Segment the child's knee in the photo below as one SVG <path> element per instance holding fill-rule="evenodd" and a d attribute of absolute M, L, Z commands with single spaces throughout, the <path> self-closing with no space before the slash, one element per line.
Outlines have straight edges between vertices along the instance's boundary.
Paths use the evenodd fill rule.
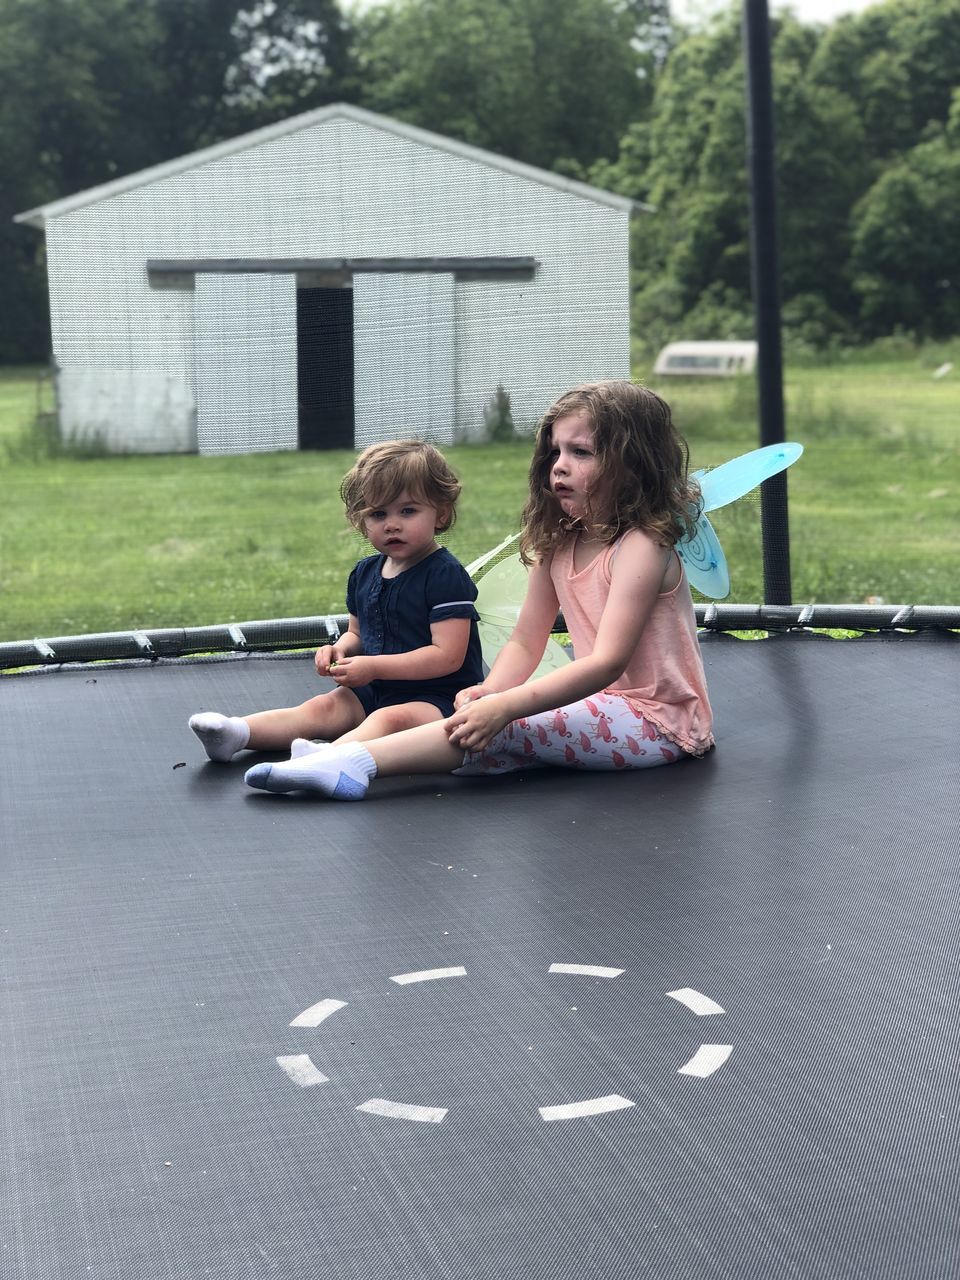
<path fill-rule="evenodd" d="M 380 708 L 372 712 L 365 721 L 365 726 L 369 729 L 375 730 L 378 736 L 384 736 L 421 725 L 442 717 L 438 710 L 425 704 L 401 705 Z"/>
<path fill-rule="evenodd" d="M 292 710 L 299 736 L 314 737 L 320 736 L 334 738 L 360 726 L 364 721 L 363 707 L 352 691 L 342 688 L 337 688 L 315 696 Z"/>

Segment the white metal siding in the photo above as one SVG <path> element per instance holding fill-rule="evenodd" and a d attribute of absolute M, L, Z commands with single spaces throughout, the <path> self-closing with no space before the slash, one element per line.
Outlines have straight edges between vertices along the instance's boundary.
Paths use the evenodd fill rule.
<path fill-rule="evenodd" d="M 359 448 L 384 439 L 413 437 L 441 444 L 453 443 L 455 420 L 454 276 L 446 274 L 357 274 L 354 285 L 355 440 Z"/>
<path fill-rule="evenodd" d="M 197 277 L 195 296 L 197 439 L 199 452 L 209 454 L 295 449 L 298 442 L 297 397 L 297 345 L 295 279 L 292 275 L 206 274 Z"/>

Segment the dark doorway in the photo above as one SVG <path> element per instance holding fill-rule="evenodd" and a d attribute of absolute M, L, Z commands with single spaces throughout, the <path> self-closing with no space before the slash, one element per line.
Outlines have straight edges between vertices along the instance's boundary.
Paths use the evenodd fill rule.
<path fill-rule="evenodd" d="M 298 442 L 301 449 L 354 448 L 354 363 L 353 340 L 353 290 L 341 287 L 314 287 L 297 289 L 298 379 Z"/>

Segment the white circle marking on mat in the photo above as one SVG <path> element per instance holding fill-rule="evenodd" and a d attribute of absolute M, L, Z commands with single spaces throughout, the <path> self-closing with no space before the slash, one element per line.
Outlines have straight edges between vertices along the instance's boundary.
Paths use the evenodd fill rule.
<path fill-rule="evenodd" d="M 617 1094 L 537 1108 L 544 1121 L 572 1119 L 634 1107 L 634 1102 Z M 442 1123 L 449 1109 L 373 1098 L 354 1108 L 366 1113 L 418 1122 Z M 703 1079 L 713 1074 L 731 1056 L 733 1045 L 703 1044 L 689 1060 L 678 1069 L 678 1074 Z M 288 1078 L 301 1087 L 328 1083 L 329 1079 L 314 1064 L 308 1054 L 277 1056 L 276 1061 Z M 716 1016 L 725 1012 L 722 1006 L 697 990 L 687 987 L 665 993 L 699 1016 Z M 306 1009 L 289 1022 L 291 1027 L 315 1027 L 349 1002 L 327 997 Z M 389 981 L 402 986 L 468 975 L 465 966 L 455 966 L 441 969 L 422 970 L 391 976 Z M 622 976 L 625 970 L 593 964 L 555 963 L 549 966 L 549 973 L 582 975 L 610 979 Z"/>

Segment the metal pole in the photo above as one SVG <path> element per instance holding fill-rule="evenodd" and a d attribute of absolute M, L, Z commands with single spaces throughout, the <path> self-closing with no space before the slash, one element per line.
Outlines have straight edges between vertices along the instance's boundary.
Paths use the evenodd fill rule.
<path fill-rule="evenodd" d="M 776 210 L 772 84 L 768 0 L 743 0 L 743 38 L 747 99 L 747 152 L 750 193 L 750 228 L 751 274 L 758 353 L 757 369 L 761 447 L 785 440 L 780 309 L 780 273 Z M 761 488 L 761 509 L 765 602 L 771 605 L 792 603 L 786 472 L 764 482 Z"/>

